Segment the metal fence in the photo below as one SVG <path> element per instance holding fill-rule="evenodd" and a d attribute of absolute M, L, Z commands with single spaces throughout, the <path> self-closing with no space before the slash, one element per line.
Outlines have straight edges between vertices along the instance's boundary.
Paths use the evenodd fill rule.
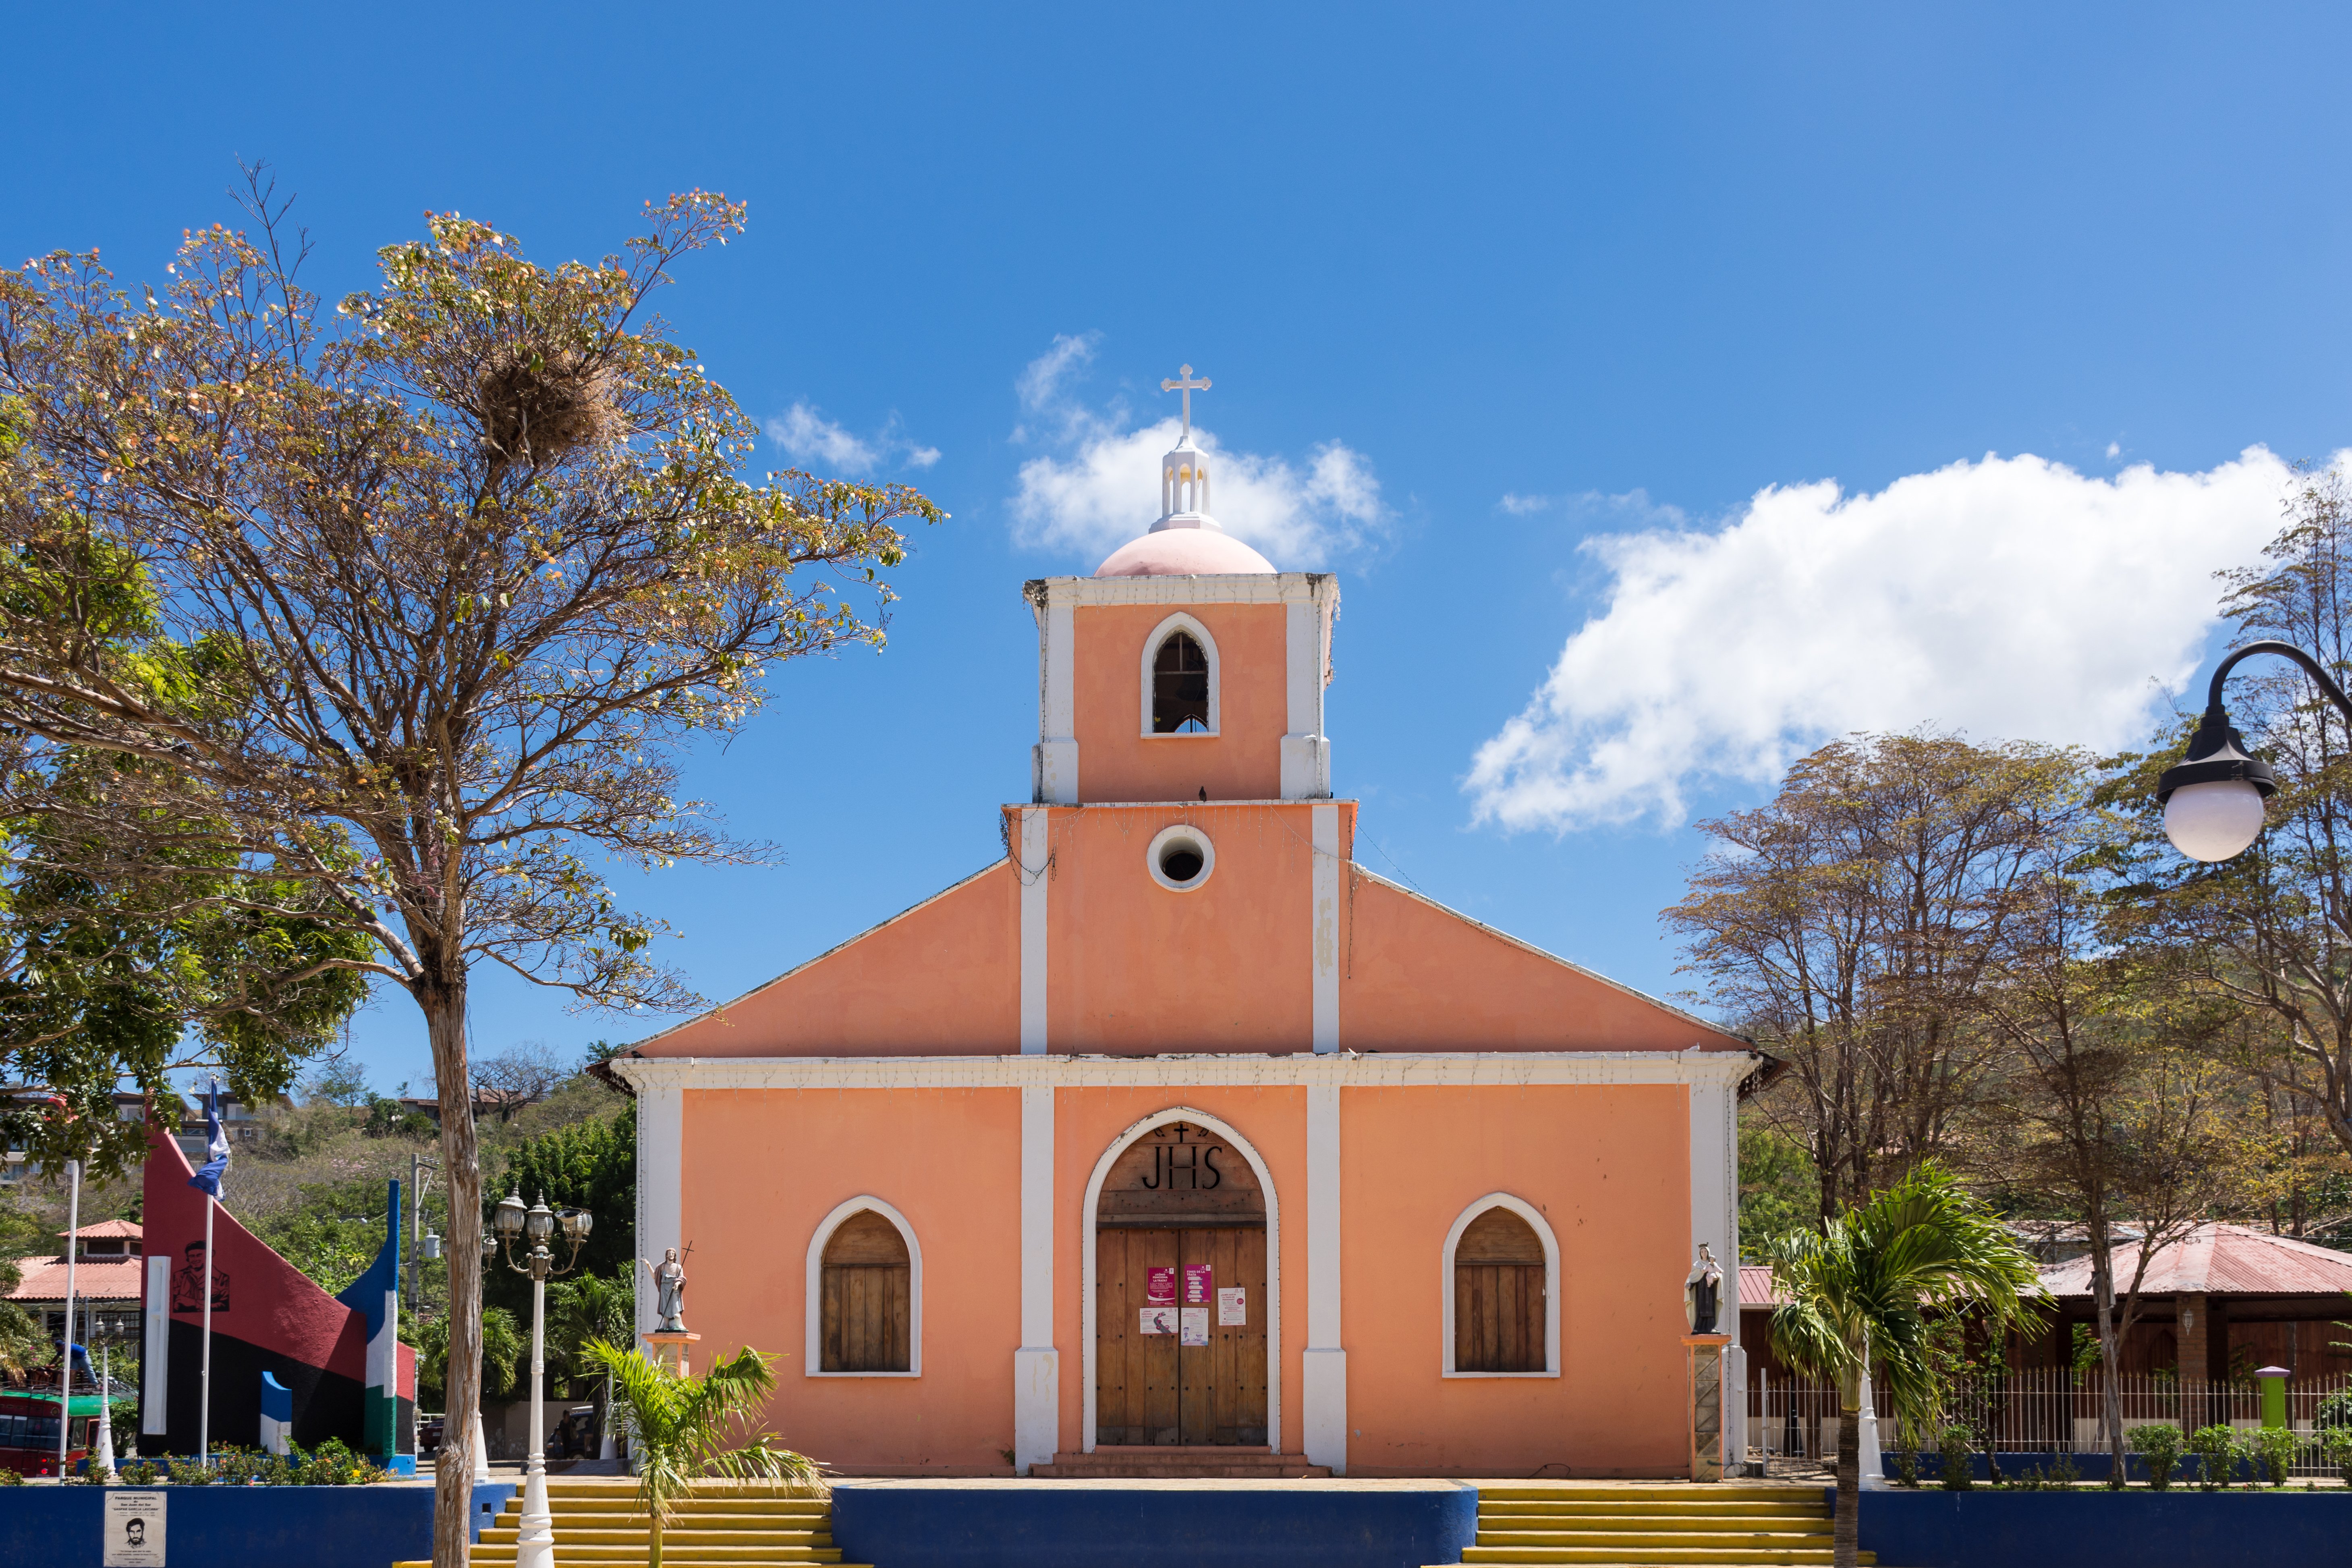
<path fill-rule="evenodd" d="M 2105 1453 L 2105 1386 L 2098 1372 L 2043 1368 L 1955 1380 L 1946 1390 L 1942 1423 L 1969 1427 L 1976 1450 L 2007 1453 Z M 1750 1459 L 1799 1458 L 1834 1463 L 1840 1409 L 1836 1387 L 1810 1381 L 1759 1374 L 1748 1384 L 1747 1442 Z M 2188 1382 L 2168 1377 L 2126 1376 L 2117 1380 L 2124 1427 L 2168 1423 L 2188 1431 L 2213 1424 L 2250 1429 L 2262 1426 L 2261 1386 L 2254 1381 Z M 2352 1425 L 2352 1378 L 2340 1375 L 2286 1384 L 2287 1425 L 2309 1436 L 2293 1469 L 2297 1476 L 2336 1475 L 2318 1452 L 2316 1430 L 2323 1426 Z M 1883 1447 L 1891 1453 L 1901 1440 L 1884 1384 L 1874 1388 Z M 1921 1447 L 1935 1448 L 1936 1433 L 1919 1434 Z"/>

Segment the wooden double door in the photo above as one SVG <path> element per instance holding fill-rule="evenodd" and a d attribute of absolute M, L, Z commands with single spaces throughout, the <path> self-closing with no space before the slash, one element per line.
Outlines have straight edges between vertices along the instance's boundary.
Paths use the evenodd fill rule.
<path fill-rule="evenodd" d="M 1207 1226 L 1167 1226 L 1109 1224 L 1098 1229 L 1097 1247 L 1097 1444 L 1101 1445 L 1265 1445 L 1267 1440 L 1266 1238 L 1265 1225 L 1228 1222 Z M 1173 1280 L 1174 1308 L 1154 1296 L 1155 1269 L 1161 1283 Z M 1185 1313 L 1198 1314 L 1186 1332 Z M 1163 1325 L 1176 1331 L 1145 1331 Z"/>

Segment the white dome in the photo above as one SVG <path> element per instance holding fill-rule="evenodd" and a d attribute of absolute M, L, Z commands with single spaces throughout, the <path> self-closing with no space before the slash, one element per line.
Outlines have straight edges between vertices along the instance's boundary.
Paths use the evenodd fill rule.
<path fill-rule="evenodd" d="M 1171 527 L 1155 530 L 1120 547 L 1103 562 L 1093 575 L 1097 577 L 1202 575 L 1274 574 L 1277 569 L 1254 548 L 1213 527 Z"/>

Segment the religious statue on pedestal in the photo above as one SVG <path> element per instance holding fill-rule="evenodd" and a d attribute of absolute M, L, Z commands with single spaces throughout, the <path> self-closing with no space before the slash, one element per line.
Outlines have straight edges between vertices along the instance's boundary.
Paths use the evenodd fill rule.
<path fill-rule="evenodd" d="M 682 1320 L 683 1291 L 687 1281 L 679 1250 L 675 1247 L 665 1249 L 663 1260 L 657 1265 L 647 1259 L 638 1259 L 650 1272 L 656 1292 L 656 1326 L 654 1331 L 659 1333 L 683 1333 L 687 1331 Z"/>
<path fill-rule="evenodd" d="M 1686 1312 L 1689 1321 L 1689 1331 L 1694 1334 L 1713 1334 L 1717 1332 L 1723 1271 L 1713 1258 L 1708 1246 L 1702 1244 L 1698 1249 L 1697 1258 L 1686 1279 Z"/>

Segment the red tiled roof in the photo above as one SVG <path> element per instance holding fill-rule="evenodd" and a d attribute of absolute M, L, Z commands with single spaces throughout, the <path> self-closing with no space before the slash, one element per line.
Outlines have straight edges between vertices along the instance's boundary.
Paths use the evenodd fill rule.
<path fill-rule="evenodd" d="M 1769 1266 L 1743 1264 L 1738 1268 L 1739 1304 L 1744 1308 L 1775 1306 L 1786 1304 L 1786 1298 L 1777 1293 L 1774 1287 L 1773 1271 Z"/>
<path fill-rule="evenodd" d="M 2144 1294 L 2166 1295 L 2201 1292 L 2259 1295 L 2289 1294 L 2334 1294 L 2352 1290 L 2352 1254 L 2233 1224 L 2213 1223 L 2200 1226 L 2183 1240 L 2160 1249 L 2150 1261 L 2141 1289 Z M 2091 1290 L 2091 1262 L 2088 1255 L 2044 1268 L 2040 1278 L 2053 1296 L 2087 1297 Z M 2137 1247 L 2117 1247 L 2115 1259 L 2120 1290 L 2137 1265 Z"/>
<path fill-rule="evenodd" d="M 74 1268 L 77 1300 L 136 1302 L 141 1300 L 142 1258 L 83 1258 Z M 6 1300 L 37 1302 L 63 1301 L 67 1289 L 67 1263 L 62 1258 L 33 1258 L 17 1259 L 22 1277 L 18 1285 L 5 1294 Z"/>
<path fill-rule="evenodd" d="M 142 1226 L 138 1223 L 116 1219 L 84 1226 L 70 1235 L 84 1239 L 124 1238 L 138 1239 L 142 1238 Z M 69 1233 L 61 1231 L 57 1233 L 61 1238 Z"/>

